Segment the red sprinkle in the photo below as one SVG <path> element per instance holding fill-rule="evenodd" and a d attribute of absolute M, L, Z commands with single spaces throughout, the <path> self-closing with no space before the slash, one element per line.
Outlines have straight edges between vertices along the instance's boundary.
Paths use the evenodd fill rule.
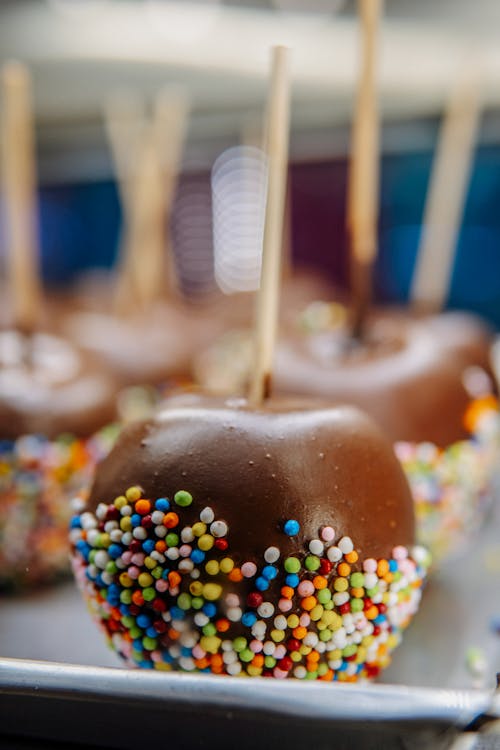
<path fill-rule="evenodd" d="M 218 550 L 223 551 L 227 550 L 228 546 L 228 543 L 226 539 L 218 538 L 220 539 L 216 539 L 214 545 Z"/>
<path fill-rule="evenodd" d="M 262 604 L 263 600 L 263 596 L 258 592 L 251 592 L 247 597 L 247 605 L 252 608 L 258 608 Z"/>
<path fill-rule="evenodd" d="M 332 563 L 328 560 L 324 558 L 323 557 L 320 561 L 319 573 L 323 575 L 325 575 L 331 572 L 332 568 Z"/>

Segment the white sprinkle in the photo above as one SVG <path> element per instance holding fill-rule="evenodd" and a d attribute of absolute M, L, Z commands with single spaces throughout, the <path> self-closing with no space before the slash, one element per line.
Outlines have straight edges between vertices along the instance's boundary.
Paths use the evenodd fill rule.
<path fill-rule="evenodd" d="M 228 525 L 223 521 L 219 520 L 213 522 L 210 527 L 210 531 L 213 536 L 217 538 L 223 537 L 227 534 L 228 530 Z"/>
<path fill-rule="evenodd" d="M 343 554 L 347 554 L 353 551 L 354 547 L 353 543 L 350 537 L 345 536 L 340 539 L 338 543 L 339 548 Z"/>
<path fill-rule="evenodd" d="M 156 510 L 152 513 L 151 517 L 152 521 L 155 526 L 161 524 L 162 524 L 165 515 L 162 511 L 158 510 Z"/>
<path fill-rule="evenodd" d="M 190 573 L 194 568 L 194 564 L 192 560 L 188 559 L 182 559 L 180 563 L 178 565 L 178 571 L 181 573 Z M 172 559 L 174 558 L 169 558 Z"/>
<path fill-rule="evenodd" d="M 271 564 L 278 561 L 280 556 L 280 551 L 277 547 L 271 546 L 266 549 L 264 553 L 264 558 L 267 563 Z"/>
<path fill-rule="evenodd" d="M 263 645 L 263 650 L 264 654 L 268 656 L 272 656 L 273 655 L 276 648 L 276 644 L 272 641 L 266 641 Z"/>
<path fill-rule="evenodd" d="M 241 619 L 243 613 L 242 612 L 241 608 L 237 607 L 231 607 L 227 609 L 226 615 L 228 619 L 232 622 L 239 622 Z"/>
<path fill-rule="evenodd" d="M 318 539 L 313 539 L 309 544 L 309 548 L 310 552 L 314 555 L 320 556 L 323 555 L 324 549 L 324 544 Z"/>
<path fill-rule="evenodd" d="M 99 568 L 104 569 L 109 561 L 109 555 L 103 550 L 99 550 L 95 553 L 94 560 L 94 564 Z"/>
<path fill-rule="evenodd" d="M 197 612 L 194 616 L 194 623 L 199 627 L 203 627 L 209 622 L 209 618 L 202 612 Z"/>
<path fill-rule="evenodd" d="M 279 630 L 286 630 L 287 626 L 287 618 L 283 615 L 278 615 L 274 620 L 274 627 Z"/>
<path fill-rule="evenodd" d="M 135 528 L 134 528 L 132 533 L 134 538 L 140 540 L 145 540 L 147 537 L 147 531 L 144 527 L 139 526 Z"/>
<path fill-rule="evenodd" d="M 184 527 L 181 532 L 181 539 L 183 543 L 189 543 L 193 541 L 194 539 L 194 535 L 191 527 Z"/>
<path fill-rule="evenodd" d="M 118 523 L 117 521 L 111 520 L 107 522 L 106 522 L 104 526 L 104 531 L 109 534 L 114 530 L 119 528 Z"/>
<path fill-rule="evenodd" d="M 196 667 L 194 660 L 190 657 L 181 657 L 179 660 L 179 665 L 183 671 L 193 671 Z"/>
<path fill-rule="evenodd" d="M 97 521 L 94 515 L 89 512 L 85 512 L 80 516 L 80 520 L 82 528 L 86 530 L 92 529 L 97 527 Z"/>
<path fill-rule="evenodd" d="M 110 534 L 110 538 L 113 542 L 117 543 L 121 542 L 123 535 L 123 534 L 122 530 L 118 528 L 119 529 L 114 529 Z"/>
<path fill-rule="evenodd" d="M 107 514 L 108 507 L 107 505 L 103 503 L 99 503 L 96 509 L 95 513 L 96 517 L 100 520 L 104 520 Z"/>
<path fill-rule="evenodd" d="M 215 517 L 213 510 L 209 507 L 205 507 L 200 513 L 200 520 L 205 523 L 208 524 L 212 523 Z"/>
<path fill-rule="evenodd" d="M 122 544 L 126 546 L 130 545 L 133 539 L 132 533 L 131 531 L 127 531 L 126 533 L 125 531 L 122 537 Z"/>
<path fill-rule="evenodd" d="M 337 592 L 333 594 L 333 600 L 335 605 L 340 606 L 346 603 L 349 599 L 349 594 L 346 590 L 346 592 Z"/>
<path fill-rule="evenodd" d="M 303 679 L 306 677 L 307 671 L 305 667 L 300 665 L 294 668 L 293 672 L 294 676 L 298 679 Z"/>
<path fill-rule="evenodd" d="M 328 548 L 327 553 L 328 560 L 331 562 L 335 562 L 339 561 L 342 557 L 342 553 L 338 546 L 332 546 Z"/>
<path fill-rule="evenodd" d="M 133 511 L 132 507 L 129 505 L 124 505 L 120 510 L 120 514 L 123 516 L 131 516 Z"/>
<path fill-rule="evenodd" d="M 167 535 L 168 531 L 166 527 L 162 525 L 159 525 L 155 527 L 154 531 L 156 536 L 160 538 L 164 538 Z"/>
<path fill-rule="evenodd" d="M 310 632 L 308 632 L 304 638 L 303 643 L 307 646 L 314 648 L 318 642 L 318 637 L 316 633 Z"/>
<path fill-rule="evenodd" d="M 241 670 L 241 666 L 239 662 L 239 661 L 232 664 L 227 665 L 226 668 L 228 674 L 232 676 L 236 676 L 240 674 Z"/>
<path fill-rule="evenodd" d="M 260 617 L 267 618 L 273 616 L 275 609 L 271 602 L 264 602 L 258 607 L 257 611 Z"/>
<path fill-rule="evenodd" d="M 233 664 L 238 661 L 238 657 L 237 653 L 233 650 L 231 651 L 227 651 L 223 653 L 223 662 L 227 665 Z"/>
<path fill-rule="evenodd" d="M 167 549 L 165 553 L 167 558 L 170 560 L 177 560 L 179 557 L 179 551 L 177 547 L 172 547 Z"/>

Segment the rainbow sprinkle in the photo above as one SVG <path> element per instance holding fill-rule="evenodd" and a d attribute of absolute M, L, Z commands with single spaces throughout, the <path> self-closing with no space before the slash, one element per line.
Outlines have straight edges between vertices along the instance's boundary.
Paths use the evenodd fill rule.
<path fill-rule="evenodd" d="M 95 466 L 111 449 L 117 434 L 117 426 L 110 426 L 102 430 L 88 440 L 82 440 L 69 436 L 62 436 L 52 441 L 42 435 L 29 435 L 21 437 L 14 441 L 0 440 L 0 588 L 32 584 L 49 580 L 69 571 L 67 527 L 71 514 L 70 500 L 78 493 L 88 487 Z"/>
<path fill-rule="evenodd" d="M 465 422 L 472 438 L 457 442 L 442 450 L 432 443 L 419 443 L 399 442 L 395 444 L 396 453 L 407 476 L 414 497 L 418 541 L 431 551 L 434 564 L 466 547 L 472 536 L 482 525 L 497 489 L 500 467 L 500 416 L 497 399 L 491 395 L 472 401 L 465 415 Z"/>
<path fill-rule="evenodd" d="M 241 559 L 230 547 L 230 529 L 213 507 L 204 507 L 186 491 L 178 491 L 173 498 L 146 499 L 139 487 L 131 487 L 110 505 L 102 503 L 90 513 L 81 499 L 77 498 L 70 528 L 73 571 L 91 612 L 104 631 L 111 646 L 131 665 L 152 669 L 268 677 L 352 681 L 376 677 L 385 666 L 417 608 L 430 559 L 424 548 L 395 546 L 389 559 L 359 559 L 353 540 L 326 525 L 302 551 L 289 555 L 275 546 L 264 549 L 260 560 Z M 297 534 L 301 525 L 294 519 L 285 519 L 282 526 L 285 550 L 290 536 Z"/>

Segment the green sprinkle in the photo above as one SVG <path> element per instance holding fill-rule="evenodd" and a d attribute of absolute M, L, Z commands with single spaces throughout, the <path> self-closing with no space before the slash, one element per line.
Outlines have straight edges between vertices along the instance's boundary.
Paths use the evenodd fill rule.
<path fill-rule="evenodd" d="M 374 587 L 366 590 L 366 593 L 369 598 L 371 598 L 373 597 L 379 592 L 378 585 Z"/>
<path fill-rule="evenodd" d="M 177 599 L 177 606 L 181 609 L 185 611 L 190 610 L 192 601 L 190 595 L 186 593 L 181 593 Z"/>
<path fill-rule="evenodd" d="M 317 671 L 309 672 L 309 670 L 306 674 L 305 679 L 310 680 L 312 680 L 317 679 L 318 675 L 318 673 Z"/>
<path fill-rule="evenodd" d="M 143 589 L 142 593 L 145 601 L 151 601 L 155 599 L 156 597 L 156 593 L 155 589 L 151 587 L 148 587 Z"/>
<path fill-rule="evenodd" d="M 350 579 L 350 583 L 353 588 L 362 588 L 364 585 L 364 577 L 363 573 L 359 572 L 355 572 L 351 574 Z"/>
<path fill-rule="evenodd" d="M 323 588 L 316 592 L 316 597 L 319 603 L 323 604 L 324 605 L 331 601 L 332 597 L 331 591 L 327 588 Z"/>
<path fill-rule="evenodd" d="M 325 663 L 320 663 L 318 667 L 318 675 L 321 676 L 325 675 L 328 670 L 328 665 Z"/>
<path fill-rule="evenodd" d="M 192 608 L 195 610 L 199 610 L 203 607 L 204 603 L 204 599 L 201 597 L 193 597 L 191 601 Z"/>
<path fill-rule="evenodd" d="M 357 645 L 353 644 L 347 644 L 342 651 L 342 656 L 347 657 L 354 655 L 357 651 Z"/>
<path fill-rule="evenodd" d="M 247 640 L 243 636 L 239 636 L 233 640 L 233 646 L 234 650 L 238 653 L 243 651 L 247 646 Z"/>
<path fill-rule="evenodd" d="M 183 507 L 187 507 L 191 505 L 193 501 L 192 495 L 188 491 L 181 490 L 176 493 L 174 497 L 174 501 L 178 506 Z"/>
<path fill-rule="evenodd" d="M 147 637 L 147 636 L 142 639 L 142 643 L 143 645 L 145 650 L 151 651 L 155 650 L 157 646 L 157 639 L 155 638 Z"/>
<path fill-rule="evenodd" d="M 315 571 L 319 569 L 321 563 L 319 557 L 318 557 L 314 555 L 308 555 L 305 560 L 305 566 L 307 570 L 311 571 Z"/>
<path fill-rule="evenodd" d="M 207 623 L 202 629 L 203 634 L 208 637 L 216 635 L 217 631 L 216 626 L 212 623 Z"/>
<path fill-rule="evenodd" d="M 246 663 L 250 662 L 253 658 L 255 654 L 248 648 L 244 648 L 239 654 L 239 656 L 240 660 Z"/>
<path fill-rule="evenodd" d="M 108 562 L 105 569 L 108 574 L 114 575 L 117 571 L 118 569 L 115 562 L 113 561 L 109 561 L 111 562 Z"/>
<path fill-rule="evenodd" d="M 142 631 L 139 627 L 135 626 L 131 628 L 130 628 L 129 632 L 130 636 L 134 639 L 136 639 L 142 636 Z"/>
<path fill-rule="evenodd" d="M 300 561 L 294 557 L 288 557 L 284 562 L 284 568 L 287 573 L 295 574 L 299 572 L 301 567 Z"/>
<path fill-rule="evenodd" d="M 160 579 L 162 577 L 163 571 L 162 567 L 161 566 L 157 566 L 151 571 L 151 575 L 156 579 Z"/>
<path fill-rule="evenodd" d="M 326 642 L 331 639 L 332 633 L 330 630 L 326 628 L 326 629 L 320 631 L 319 638 L 321 641 Z"/>
<path fill-rule="evenodd" d="M 173 533 L 168 533 L 165 538 L 166 544 L 170 547 L 177 547 L 179 543 L 179 537 L 177 534 Z"/>
<path fill-rule="evenodd" d="M 121 622 L 126 628 L 131 628 L 135 626 L 135 619 L 133 616 L 129 615 L 125 615 L 121 618 Z"/>
<path fill-rule="evenodd" d="M 265 656 L 264 663 L 267 668 L 274 668 L 276 664 L 276 660 L 274 657 L 267 655 L 269 656 Z"/>
<path fill-rule="evenodd" d="M 351 612 L 360 612 L 363 610 L 364 604 L 362 599 L 358 598 L 355 598 L 350 601 Z"/>

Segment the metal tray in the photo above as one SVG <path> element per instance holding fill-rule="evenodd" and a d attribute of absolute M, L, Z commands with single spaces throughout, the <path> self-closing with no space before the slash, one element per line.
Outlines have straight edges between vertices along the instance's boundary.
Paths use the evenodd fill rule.
<path fill-rule="evenodd" d="M 343 685 L 173 674 L 161 674 L 123 669 L 116 655 L 108 650 L 72 582 L 26 595 L 0 598 L 0 747 L 52 747 L 58 742 L 65 747 L 143 748 L 160 740 L 175 748 L 274 748 L 280 743 L 289 750 L 297 748 L 448 748 L 461 731 L 500 714 L 500 698 L 494 696 L 497 674 L 500 670 L 500 507 L 495 508 L 481 535 L 472 540 L 459 558 L 449 561 L 432 578 L 424 594 L 422 606 L 379 684 L 371 685 Z M 500 748 L 499 735 L 488 743 L 482 734 L 480 747 Z"/>

